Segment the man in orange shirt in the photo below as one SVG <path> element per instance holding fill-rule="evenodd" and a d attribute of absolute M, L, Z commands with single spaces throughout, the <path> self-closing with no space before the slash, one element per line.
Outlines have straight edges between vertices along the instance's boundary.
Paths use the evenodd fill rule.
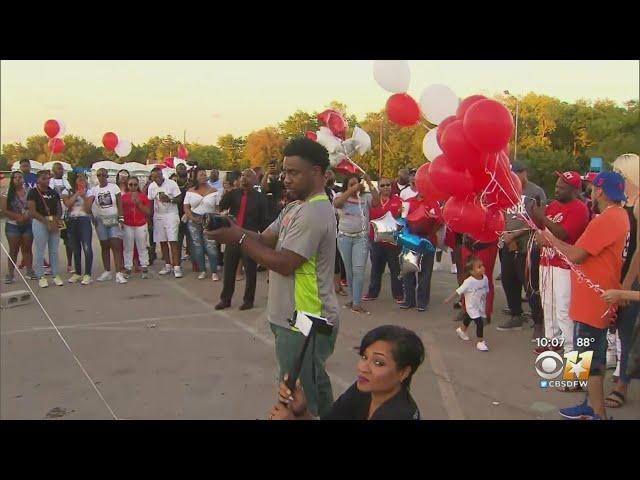
<path fill-rule="evenodd" d="M 594 177 L 591 197 L 594 205 L 600 214 L 591 221 L 584 232 L 574 245 L 569 245 L 547 232 L 538 235 L 539 242 L 544 246 L 552 246 L 561 252 L 584 273 L 584 275 L 603 290 L 620 288 L 620 280 L 624 246 L 630 226 L 627 213 L 620 204 L 625 200 L 623 176 L 614 172 L 603 172 Z M 610 321 L 608 313 L 609 305 L 605 303 L 598 292 L 591 288 L 572 271 L 571 276 L 571 299 L 569 315 L 574 321 L 574 344 L 577 352 L 593 351 L 593 355 L 588 383 L 588 391 L 586 400 L 578 406 L 560 409 L 560 415 L 572 419 L 605 419 L 606 415 L 604 402 L 603 375 L 606 367 L 607 331 Z"/>

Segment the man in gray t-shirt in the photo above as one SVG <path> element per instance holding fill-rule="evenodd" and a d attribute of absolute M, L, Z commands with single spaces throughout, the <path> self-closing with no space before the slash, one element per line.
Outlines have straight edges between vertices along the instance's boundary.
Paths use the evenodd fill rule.
<path fill-rule="evenodd" d="M 521 330 L 524 321 L 521 303 L 522 287 L 526 288 L 534 322 L 534 337 L 539 336 L 543 323 L 543 316 L 538 289 L 539 280 L 538 275 L 539 252 L 536 247 L 532 252 L 530 270 L 531 278 L 527 278 L 526 272 L 527 252 L 527 246 L 531 233 L 530 227 L 520 217 L 526 212 L 533 220 L 533 207 L 538 202 L 542 205 L 546 204 L 547 198 L 543 189 L 528 179 L 526 166 L 520 162 L 514 161 L 512 165 L 512 169 L 522 182 L 522 194 L 520 203 L 506 211 L 505 226 L 505 232 L 503 236 L 504 245 L 500 253 L 502 282 L 511 317 L 496 328 L 500 331 Z"/>
<path fill-rule="evenodd" d="M 236 225 L 205 233 L 208 237 L 223 243 L 237 243 L 245 254 L 270 270 L 267 315 L 275 340 L 276 355 L 280 370 L 280 379 L 290 372 L 300 352 L 305 339 L 304 335 L 288 323 L 296 311 L 303 312 L 316 316 L 324 317 L 334 325 L 331 335 L 318 333 L 314 335 L 301 369 L 300 380 L 308 402 L 308 408 L 313 414 L 322 416 L 328 412 L 333 403 L 333 393 L 325 365 L 328 358 L 333 352 L 338 330 L 338 309 L 333 280 L 336 250 L 336 222 L 334 209 L 325 193 L 325 172 L 329 165 L 328 151 L 319 144 L 306 138 L 299 138 L 289 142 L 284 151 L 283 173 L 285 173 L 284 186 L 297 200 L 289 204 L 263 233 L 247 231 Z"/>

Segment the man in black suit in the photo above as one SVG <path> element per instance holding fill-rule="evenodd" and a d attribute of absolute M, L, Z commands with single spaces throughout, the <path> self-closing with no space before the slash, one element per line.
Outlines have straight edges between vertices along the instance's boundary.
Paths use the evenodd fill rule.
<path fill-rule="evenodd" d="M 219 209 L 224 210 L 229 209 L 229 214 L 234 217 L 237 224 L 245 229 L 257 232 L 264 230 L 267 226 L 267 204 L 265 195 L 253 189 L 257 182 L 257 174 L 251 169 L 247 169 L 242 172 L 240 180 L 241 188 L 226 192 L 220 202 Z M 240 306 L 240 310 L 253 309 L 256 285 L 256 275 L 257 265 L 252 258 L 242 253 L 240 245 L 236 244 L 227 244 L 224 251 L 223 288 L 220 298 L 220 302 L 215 306 L 216 311 L 230 307 L 235 288 L 236 272 L 240 257 L 242 259 L 245 270 L 246 280 L 243 304 Z"/>

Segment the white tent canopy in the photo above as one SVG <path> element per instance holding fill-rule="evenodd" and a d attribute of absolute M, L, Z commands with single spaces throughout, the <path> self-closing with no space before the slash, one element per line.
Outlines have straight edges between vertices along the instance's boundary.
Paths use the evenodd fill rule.
<path fill-rule="evenodd" d="M 41 163 L 34 160 L 29 160 L 30 162 L 32 172 L 38 172 L 38 171 L 43 169 L 43 165 Z M 15 161 L 17 162 L 14 162 L 11 169 L 12 171 L 16 171 L 20 170 L 20 161 Z"/>

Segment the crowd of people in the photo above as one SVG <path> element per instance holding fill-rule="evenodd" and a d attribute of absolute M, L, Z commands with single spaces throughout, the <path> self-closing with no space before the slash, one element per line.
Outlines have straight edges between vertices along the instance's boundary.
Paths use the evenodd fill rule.
<path fill-rule="evenodd" d="M 110 183 L 106 169 L 97 170 L 97 185 L 91 186 L 83 173 L 67 179 L 61 164 L 33 175 L 28 159 L 11 175 L 8 193 L 1 198 L 10 256 L 5 283 L 15 281 L 15 264 L 25 268 L 25 276 L 48 288 L 47 273 L 57 287 L 64 284 L 57 261 L 60 238 L 64 241 L 70 283 L 91 284 L 93 264 L 92 229 L 99 238 L 104 271 L 96 280 L 126 283 L 137 272 L 148 279 L 149 267 L 156 259 L 158 242 L 164 264 L 158 274 L 183 278 L 183 262 L 189 258 L 197 278 L 218 281 L 221 267 L 223 286 L 216 310 L 230 308 L 238 277 L 246 280 L 241 310 L 253 309 L 258 270 L 269 269 L 269 314 L 282 381 L 289 372 L 302 339 L 288 321 L 295 310 L 322 316 L 335 324 L 334 335 L 319 339 L 294 391 L 282 383 L 279 402 L 271 412 L 271 418 L 305 418 L 311 415 L 326 418 L 376 418 L 386 411 L 377 407 L 393 396 L 405 407 L 403 419 L 419 416 L 407 387 L 425 352 L 406 331 L 389 329 L 372 333 L 361 343 L 361 379 L 335 403 L 324 364 L 333 351 L 338 322 L 337 297 L 346 296 L 343 307 L 368 316 L 366 303 L 380 299 L 383 273 L 388 264 L 391 296 L 400 309 L 426 312 L 431 301 L 431 272 L 439 269 L 443 251 L 451 250 L 452 274 L 456 274 L 459 288 L 443 301 L 455 303 L 458 338 L 469 342 L 468 326 L 474 322 L 478 351 L 489 352 L 486 327 L 492 320 L 495 291 L 493 268 L 499 258 L 501 280 L 507 303 L 507 319 L 495 328 L 503 332 L 521 330 L 529 319 L 521 304 L 529 304 L 535 354 L 550 349 L 564 352 L 594 350 L 587 399 L 579 406 L 560 410 L 566 418 L 606 418 L 605 408 L 623 406 L 631 377 L 627 369 L 633 329 L 638 317 L 638 155 L 624 154 L 613 163 L 615 171 L 584 175 L 572 171 L 559 173 L 551 202 L 543 190 L 528 178 L 526 164 L 514 160 L 511 167 L 522 183 L 521 202 L 505 212 L 505 231 L 493 242 L 479 242 L 469 235 L 447 231 L 439 203 L 430 205 L 415 188 L 415 172 L 402 168 L 396 179 L 380 178 L 376 186 L 368 175 L 347 175 L 339 188 L 323 147 L 307 139 L 296 139 L 286 147 L 284 164 L 270 162 L 265 173 L 251 169 L 228 173 L 222 183 L 219 172 L 178 164 L 174 178 L 166 178 L 161 168 L 154 168 L 144 185 L 124 169 Z M 387 241 L 377 241 L 371 222 L 389 213 L 398 220 L 424 208 L 425 219 L 412 231 L 440 248 L 436 253 L 422 253 L 417 272 L 401 274 L 401 247 Z M 616 342 L 606 339 L 615 332 L 619 341 L 617 383 L 605 399 L 603 379 L 607 349 L 615 351 Z M 204 215 L 223 212 L 233 220 L 231 227 L 209 232 L 203 225 Z M 386 347 L 398 365 L 386 380 L 375 357 Z M 376 371 L 382 375 L 380 389 L 394 389 L 391 397 L 372 394 Z M 398 357 L 397 342 L 413 345 L 411 359 Z M 539 230 L 530 229 L 523 217 L 533 219 Z M 389 345 L 371 350 L 371 345 L 382 340 Z M 540 338 L 564 340 L 550 344 L 538 342 Z M 368 286 L 365 273 L 368 260 L 371 264 Z"/>

